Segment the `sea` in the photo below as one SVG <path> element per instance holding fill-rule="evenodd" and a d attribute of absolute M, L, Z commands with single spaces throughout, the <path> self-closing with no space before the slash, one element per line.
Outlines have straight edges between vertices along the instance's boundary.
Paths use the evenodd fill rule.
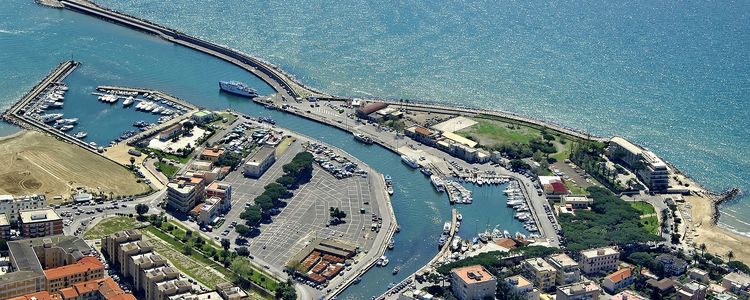
<path fill-rule="evenodd" d="M 750 52 L 750 1 L 444 1 L 300 1 L 98 0 L 102 4 L 240 50 L 276 64 L 306 84 L 334 95 L 419 100 L 508 111 L 558 123 L 603 136 L 620 135 L 648 148 L 708 188 L 718 193 L 734 186 L 746 191 L 750 186 Z M 429 181 L 398 163 L 398 158 L 383 149 L 356 144 L 343 132 L 264 108 L 218 92 L 217 81 L 227 79 L 243 80 L 265 94 L 272 90 L 256 78 L 227 63 L 144 34 L 71 11 L 42 7 L 29 0 L 0 1 L 0 109 L 7 109 L 60 62 L 72 58 L 83 63 L 66 81 L 71 88 L 63 111 L 67 117 L 80 117 L 92 140 L 103 145 L 129 128 L 129 123 L 150 117 L 117 105 L 100 104 L 91 93 L 97 85 L 119 85 L 159 89 L 199 105 L 216 109 L 230 108 L 254 115 L 272 115 L 280 125 L 321 139 L 358 156 L 384 174 L 389 172 L 398 182 L 393 206 L 403 230 L 395 242 L 410 245 L 394 252 L 390 264 L 402 264 L 402 274 L 416 269 L 437 251 L 433 246 L 442 224 L 451 215 L 446 197 L 430 191 Z M 750 234 L 750 201 L 744 196 L 722 206 L 721 226 L 743 234 Z M 383 268 L 372 272 L 341 296 L 348 299 L 366 299 L 383 291 L 385 284 L 401 280 Z M 515 230 L 518 223 L 501 216 L 488 222 Z M 0 123 L 0 136 L 14 133 L 18 128 Z M 471 218 L 484 221 L 492 213 Z M 411 247 L 425 243 L 431 247 Z"/>

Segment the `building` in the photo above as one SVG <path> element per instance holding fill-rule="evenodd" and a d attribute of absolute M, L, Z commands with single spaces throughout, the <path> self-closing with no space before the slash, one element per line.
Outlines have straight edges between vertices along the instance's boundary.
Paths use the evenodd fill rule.
<path fill-rule="evenodd" d="M 633 291 L 629 290 L 625 290 L 610 297 L 610 300 L 648 300 L 648 298 L 639 295 Z"/>
<path fill-rule="evenodd" d="M 227 211 L 231 209 L 231 202 L 232 188 L 231 184 L 223 182 L 218 181 L 214 181 L 206 187 L 205 192 L 205 198 L 211 198 L 215 197 L 221 200 L 219 204 L 219 210 L 223 211 Z"/>
<path fill-rule="evenodd" d="M 228 282 L 224 282 L 216 285 L 216 290 L 219 294 L 224 300 L 245 300 L 249 299 L 248 294 L 239 287 L 235 286 Z"/>
<path fill-rule="evenodd" d="M 673 292 L 675 289 L 674 285 L 674 281 L 668 278 L 664 278 L 660 280 L 652 279 L 646 280 L 646 286 L 653 291 L 660 293 L 662 295 L 666 295 Z"/>
<path fill-rule="evenodd" d="M 522 295 L 525 299 L 532 300 L 540 300 L 540 293 L 529 280 L 520 275 L 516 275 L 509 277 L 505 278 L 506 283 L 510 286 L 510 290 L 515 293 Z"/>
<path fill-rule="evenodd" d="M 580 260 L 581 270 L 586 274 L 606 273 L 615 270 L 617 267 L 617 263 L 619 256 L 619 252 L 613 248 L 609 247 L 605 247 L 601 248 L 596 248 L 582 251 Z"/>
<path fill-rule="evenodd" d="M 146 286 L 147 277 L 146 276 L 147 272 L 145 271 L 167 266 L 168 266 L 168 261 L 163 257 L 153 252 L 143 253 L 129 257 L 130 262 L 128 265 L 132 280 L 134 287 L 138 287 L 139 291 L 141 286 Z"/>
<path fill-rule="evenodd" d="M 546 195 L 547 199 L 552 201 L 561 202 L 562 197 L 571 194 L 559 176 L 539 176 L 538 178 L 541 185 Z"/>
<path fill-rule="evenodd" d="M 182 125 L 181 123 L 177 123 L 161 131 L 158 135 L 158 139 L 163 142 L 170 140 L 175 137 L 179 136 L 181 134 L 182 130 Z"/>
<path fill-rule="evenodd" d="M 11 236 L 11 225 L 7 218 L 5 214 L 0 213 L 0 239 L 5 240 L 9 240 Z"/>
<path fill-rule="evenodd" d="M 0 275 L 0 299 L 6 299 L 39 292 L 46 292 L 48 284 L 45 274 L 45 269 L 53 269 L 75 263 L 79 260 L 91 254 L 91 249 L 81 238 L 59 235 L 53 236 L 12 241 L 7 242 L 10 261 L 10 268 L 7 273 Z"/>
<path fill-rule="evenodd" d="M 373 102 L 366 105 L 355 110 L 355 114 L 360 118 L 368 120 L 377 120 L 381 115 L 376 114 L 377 111 L 384 109 L 389 105 L 382 102 Z"/>
<path fill-rule="evenodd" d="M 671 254 L 661 254 L 655 258 L 654 262 L 661 265 L 663 267 L 665 276 L 678 276 L 684 274 L 687 270 L 688 263 L 684 260 L 677 257 Z"/>
<path fill-rule="evenodd" d="M 61 217 L 51 208 L 41 208 L 43 209 L 23 210 L 20 212 L 21 222 L 21 234 L 22 236 L 31 238 L 55 235 L 59 235 L 63 233 L 63 222 Z"/>
<path fill-rule="evenodd" d="M 194 210 L 196 221 L 199 225 L 205 226 L 206 225 L 213 225 L 213 221 L 219 214 L 222 200 L 217 197 L 213 197 L 206 199 L 204 203 L 198 204 Z"/>
<path fill-rule="evenodd" d="M 212 147 L 214 148 L 204 148 L 199 157 L 202 160 L 211 161 L 209 162 L 215 163 L 224 155 L 225 151 L 224 149 L 216 147 Z"/>
<path fill-rule="evenodd" d="M 135 300 L 136 298 L 131 294 L 123 291 L 116 282 L 109 277 L 102 279 L 89 281 L 77 284 L 71 287 L 60 290 L 60 295 L 62 295 L 64 300 Z"/>
<path fill-rule="evenodd" d="M 631 268 L 623 268 L 608 275 L 603 279 L 601 284 L 605 291 L 612 293 L 616 292 L 616 291 L 626 287 L 633 283 L 634 277 Z"/>
<path fill-rule="evenodd" d="M 666 164 L 651 151 L 645 150 L 640 147 L 633 144 L 621 137 L 613 137 L 610 141 L 607 151 L 607 155 L 613 159 L 622 161 L 628 167 L 652 190 L 660 191 L 668 189 L 669 170 Z"/>
<path fill-rule="evenodd" d="M 554 255 L 548 258 L 547 262 L 548 261 L 552 267 L 556 269 L 556 276 L 555 281 L 557 285 L 565 285 L 573 283 L 580 281 L 580 265 L 567 255 L 563 253 L 560 254 Z"/>
<path fill-rule="evenodd" d="M 243 174 L 248 177 L 258 178 L 276 161 L 275 154 L 275 148 L 266 146 L 262 146 L 248 158 L 244 164 L 243 170 Z"/>
<path fill-rule="evenodd" d="M 206 124 L 211 122 L 217 119 L 217 115 L 213 112 L 206 110 L 202 110 L 195 113 L 191 116 L 191 119 L 197 124 Z"/>
<path fill-rule="evenodd" d="M 556 300 L 597 300 L 601 294 L 601 290 L 597 284 L 593 282 L 589 281 L 574 283 L 572 284 L 560 286 L 557 289 L 556 296 Z"/>
<path fill-rule="evenodd" d="M 556 282 L 557 270 L 548 262 L 541 258 L 530 258 L 522 261 L 521 266 L 526 277 L 538 288 L 543 291 L 551 290 L 555 286 Z"/>
<path fill-rule="evenodd" d="M 20 221 L 20 211 L 25 210 L 41 209 L 47 207 L 46 197 L 43 195 L 36 195 L 32 195 L 17 197 L 10 195 L 0 195 L 0 215 L 4 214 L 6 217 L 9 223 L 14 223 Z"/>
<path fill-rule="evenodd" d="M 171 296 L 178 294 L 186 293 L 192 290 L 192 285 L 185 279 L 173 279 L 171 280 L 163 281 L 155 283 L 154 292 L 149 300 L 156 300 L 167 299 Z"/>
<path fill-rule="evenodd" d="M 168 297 L 168 300 L 212 300 L 221 299 L 221 295 L 217 292 L 213 291 L 208 291 L 210 292 L 206 292 L 199 294 L 186 293 L 178 294 Z"/>
<path fill-rule="evenodd" d="M 480 265 L 474 265 L 451 270 L 451 288 L 454 295 L 461 300 L 476 300 L 483 299 L 486 297 L 494 298 L 496 287 L 496 278 L 488 272 Z"/>
<path fill-rule="evenodd" d="M 588 209 L 593 203 L 593 199 L 584 196 L 561 195 L 561 205 L 565 207 L 569 210 L 582 209 Z"/>
<path fill-rule="evenodd" d="M 733 272 L 724 276 L 722 280 L 722 287 L 728 291 L 741 296 L 750 296 L 750 276 L 737 272 Z"/>
<path fill-rule="evenodd" d="M 439 133 L 431 130 L 427 128 L 419 126 L 414 126 L 407 128 L 404 132 L 405 135 L 420 143 L 431 146 L 434 146 L 437 141 L 438 136 L 439 138 Z"/>
<path fill-rule="evenodd" d="M 116 232 L 108 236 L 103 237 L 101 240 L 101 247 L 102 253 L 107 259 L 110 263 L 114 265 L 118 265 L 120 245 L 130 242 L 138 241 L 142 239 L 141 233 L 136 230 L 127 230 L 125 231 Z"/>
<path fill-rule="evenodd" d="M 47 291 L 51 293 L 57 292 L 61 289 L 71 286 L 75 284 L 93 280 L 102 279 L 104 276 L 104 265 L 96 258 L 92 256 L 87 256 L 82 258 L 75 263 L 55 268 L 44 270 L 44 272 L 47 282 Z"/>
<path fill-rule="evenodd" d="M 692 281 L 682 285 L 677 289 L 676 294 L 676 300 L 704 300 L 707 294 L 708 286 L 700 283 L 696 281 Z"/>
<path fill-rule="evenodd" d="M 204 190 L 205 186 L 205 182 L 203 178 L 194 176 L 189 176 L 181 175 L 171 181 L 167 184 L 168 189 L 167 198 L 168 198 L 167 207 L 172 210 L 184 213 L 186 213 L 191 209 L 199 202 L 203 199 Z"/>
<path fill-rule="evenodd" d="M 697 268 L 693 268 L 688 271 L 688 277 L 693 280 L 695 280 L 702 283 L 708 283 L 710 280 L 709 276 L 707 271 Z"/>

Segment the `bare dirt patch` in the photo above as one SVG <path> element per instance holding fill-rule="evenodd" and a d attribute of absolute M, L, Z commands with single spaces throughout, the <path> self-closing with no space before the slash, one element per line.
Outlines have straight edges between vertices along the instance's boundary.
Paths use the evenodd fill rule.
<path fill-rule="evenodd" d="M 63 142 L 43 133 L 34 131 L 24 131 L 17 134 L 0 139 L 0 165 L 4 167 L 0 171 L 0 194 L 24 195 L 29 194 L 45 194 L 50 199 L 59 195 L 66 199 L 76 187 L 82 187 L 109 195 L 132 195 L 146 192 L 149 188 L 145 184 L 136 182 L 137 178 L 129 171 L 122 166 L 77 146 Z"/>

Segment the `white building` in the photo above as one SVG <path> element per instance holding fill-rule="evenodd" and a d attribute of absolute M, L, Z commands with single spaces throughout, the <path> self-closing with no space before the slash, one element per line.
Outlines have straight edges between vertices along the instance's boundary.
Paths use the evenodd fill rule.
<path fill-rule="evenodd" d="M 252 154 L 244 164 L 243 173 L 246 177 L 259 178 L 275 161 L 275 148 L 272 147 L 262 146 L 256 152 Z"/>
<path fill-rule="evenodd" d="M 616 269 L 617 267 L 617 262 L 619 258 L 619 252 L 613 248 L 608 247 L 585 250 L 581 252 L 581 262 L 580 260 L 581 270 L 586 274 L 607 273 Z"/>
<path fill-rule="evenodd" d="M 525 299 L 532 300 L 540 300 L 540 291 L 534 287 L 534 286 L 529 280 L 524 277 L 520 275 L 516 275 L 509 277 L 505 278 L 506 283 L 510 286 L 511 291 L 519 294 L 523 295 Z"/>
<path fill-rule="evenodd" d="M 488 272 L 480 265 L 476 265 L 453 269 L 451 272 L 451 288 L 455 296 L 461 300 L 466 300 L 483 299 L 486 297 L 494 297 L 496 288 L 496 278 Z"/>
<path fill-rule="evenodd" d="M 34 194 L 34 195 L 15 197 L 11 195 L 0 195 L 0 214 L 5 214 L 10 223 L 20 221 L 20 210 L 29 210 L 43 208 L 47 207 L 46 197 L 43 195 L 38 195 Z"/>
<path fill-rule="evenodd" d="M 641 178 L 642 181 L 652 190 L 664 190 L 668 188 L 669 170 L 666 163 L 653 153 L 633 144 L 621 137 L 613 137 L 610 141 L 607 153 L 608 156 L 622 161 Z"/>

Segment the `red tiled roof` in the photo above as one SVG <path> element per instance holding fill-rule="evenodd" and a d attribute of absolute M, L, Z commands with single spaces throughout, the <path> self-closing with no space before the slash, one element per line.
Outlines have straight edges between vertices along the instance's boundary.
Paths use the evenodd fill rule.
<path fill-rule="evenodd" d="M 73 264 L 51 269 L 44 270 L 45 276 L 48 280 L 52 280 L 57 279 L 76 274 L 80 274 L 84 273 L 88 271 L 99 270 L 103 270 L 104 268 L 103 264 L 96 258 L 92 256 L 87 256 L 82 258 L 77 262 Z"/>
<path fill-rule="evenodd" d="M 626 268 L 619 270 L 612 273 L 607 276 L 605 277 L 610 280 L 614 283 L 617 283 L 632 276 L 632 273 L 630 268 Z"/>

